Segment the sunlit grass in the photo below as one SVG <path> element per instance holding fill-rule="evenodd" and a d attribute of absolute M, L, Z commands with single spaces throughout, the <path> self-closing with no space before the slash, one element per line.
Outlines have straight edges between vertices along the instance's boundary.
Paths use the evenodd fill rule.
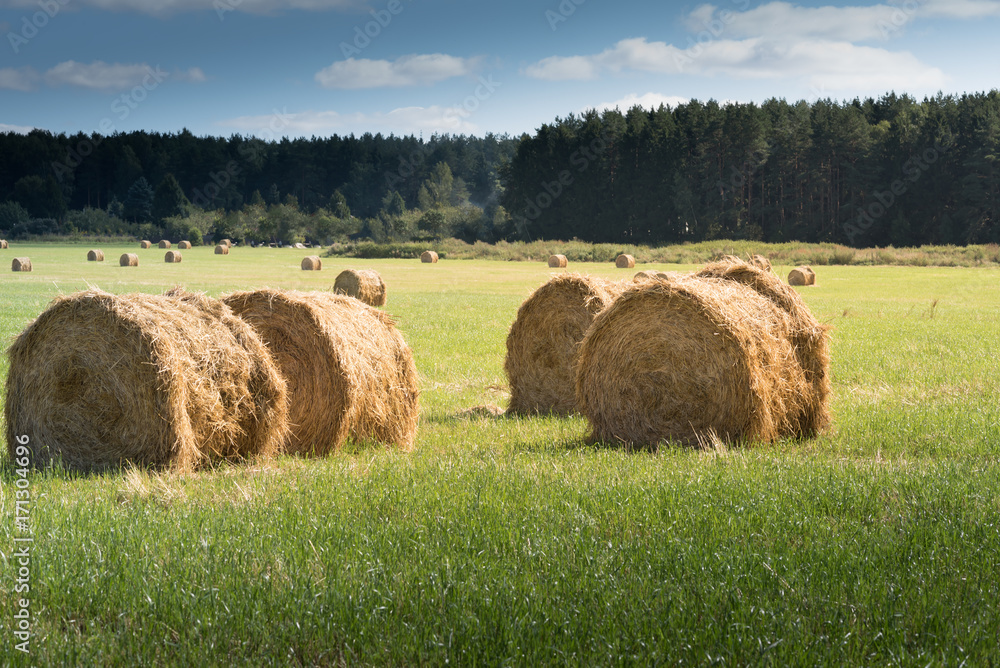
<path fill-rule="evenodd" d="M 95 285 L 114 292 L 157 292 L 176 284 L 217 294 L 258 286 L 327 290 L 342 267 L 376 267 L 389 285 L 388 306 L 413 349 L 421 377 L 423 417 L 414 454 L 354 443 L 337 457 L 316 461 L 283 458 L 178 475 L 132 470 L 88 478 L 50 470 L 31 477 L 33 654 L 24 662 L 5 631 L 2 657 L 28 665 L 70 665 L 593 664 L 986 665 L 1000 662 L 996 631 L 1000 626 L 1000 376 L 997 358 L 1000 270 L 833 266 L 818 268 L 819 285 L 801 291 L 816 316 L 833 327 L 834 428 L 821 438 L 762 446 L 631 454 L 585 446 L 586 422 L 581 417 L 512 419 L 462 414 L 470 406 L 506 404 L 502 366 L 506 333 L 522 300 L 551 274 L 543 263 L 325 259 L 323 272 L 300 271 L 301 250 L 238 248 L 224 258 L 205 248 L 185 251 L 182 264 L 166 265 L 160 249 L 142 250 L 103 246 L 109 260 L 101 266 L 85 261 L 87 247 L 17 247 L 35 266 L 33 274 L 0 273 L 0 334 L 7 343 L 55 296 Z M 12 571 L 14 472 L 3 471 L 1 547 L 5 573 Z M 11 577 L 0 592 L 0 628 L 10 629 L 15 603 Z M 574 265 L 570 269 L 629 279 L 634 272 L 600 264 Z M 140 268 L 119 268 L 116 259 L 124 251 L 141 253 Z"/>

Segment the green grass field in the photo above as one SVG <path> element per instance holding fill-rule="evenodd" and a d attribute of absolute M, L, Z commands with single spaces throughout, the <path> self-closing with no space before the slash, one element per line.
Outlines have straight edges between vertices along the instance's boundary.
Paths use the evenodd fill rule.
<path fill-rule="evenodd" d="M 834 427 L 815 440 L 702 451 L 668 447 L 640 455 L 586 445 L 584 418 L 509 419 L 462 415 L 472 405 L 505 404 L 504 340 L 520 303 L 551 274 L 544 263 L 325 259 L 322 272 L 302 272 L 298 264 L 309 251 L 237 248 L 225 258 L 204 247 L 185 251 L 182 264 L 166 265 L 162 250 L 104 246 L 106 263 L 87 263 L 85 246 L 20 246 L 0 252 L 0 336 L 6 344 L 56 296 L 93 286 L 114 292 L 158 292 L 178 284 L 215 295 L 247 288 L 329 289 L 342 267 L 375 267 L 389 286 L 388 306 L 414 352 L 422 387 L 422 414 L 416 449 L 408 455 L 357 443 L 338 456 L 314 461 L 288 458 L 179 475 L 129 471 L 87 478 L 51 471 L 30 474 L 30 594 L 15 594 L 15 470 L 7 463 L 2 472 L 0 544 L 4 573 L 0 602 L 0 664 L 6 665 L 780 665 L 1000 665 L 1000 270 L 993 268 L 834 266 L 818 268 L 818 286 L 800 290 L 814 313 L 833 328 Z M 31 600 L 31 655 L 16 651 L 15 613 L 23 595 Z M 607 264 L 571 264 L 570 270 L 621 278 L 634 274 Z M 11 257 L 31 256 L 32 274 L 9 272 Z M 138 269 L 116 266 L 125 251 L 141 254 Z M 674 264 L 635 268 L 685 269 Z"/>

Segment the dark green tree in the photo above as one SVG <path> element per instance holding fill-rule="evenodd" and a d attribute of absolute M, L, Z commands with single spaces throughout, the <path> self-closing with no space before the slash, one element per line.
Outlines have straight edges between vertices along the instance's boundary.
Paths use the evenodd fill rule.
<path fill-rule="evenodd" d="M 152 204 L 152 216 L 154 220 L 159 221 L 172 216 L 183 216 L 186 212 L 189 202 L 176 178 L 168 172 L 155 191 Z"/>
<path fill-rule="evenodd" d="M 129 189 L 124 204 L 124 218 L 137 222 L 146 222 L 151 220 L 154 195 L 154 191 L 148 182 L 144 177 L 139 177 L 132 185 Z"/>

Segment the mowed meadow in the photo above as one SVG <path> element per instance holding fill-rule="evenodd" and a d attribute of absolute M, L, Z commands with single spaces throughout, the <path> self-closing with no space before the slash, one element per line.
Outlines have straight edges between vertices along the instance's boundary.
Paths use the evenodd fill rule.
<path fill-rule="evenodd" d="M 830 665 L 995 665 L 1000 659 L 1000 268 L 817 266 L 818 286 L 798 289 L 815 316 L 832 327 L 833 428 L 816 439 L 696 450 L 673 445 L 638 454 L 588 443 L 584 418 L 503 418 L 471 407 L 506 404 L 505 339 L 519 304 L 554 272 L 541 262 L 370 260 L 324 257 L 322 272 L 301 271 L 300 261 L 313 250 L 234 248 L 229 256 L 215 256 L 211 246 L 185 250 L 180 264 L 165 264 L 163 249 L 104 245 L 105 263 L 86 262 L 87 246 L 21 245 L 0 252 L 0 335 L 5 347 L 56 296 L 95 286 L 114 293 L 162 291 L 178 285 L 213 295 L 259 287 L 329 290 L 342 268 L 376 268 L 388 286 L 388 310 L 411 346 L 420 376 L 422 415 L 412 454 L 360 442 L 327 459 L 282 458 L 216 467 L 186 475 L 130 470 L 87 477 L 52 469 L 30 474 L 30 594 L 14 594 L 15 470 L 3 454 L 0 539 L 5 583 L 0 593 L 0 663 L 18 665 Z M 14 650 L 15 607 L 24 595 L 30 599 L 32 638 L 28 657 Z M 688 270 L 696 265 L 637 265 L 634 270 L 571 262 L 568 270 L 628 280 L 640 269 Z M 9 262 L 20 255 L 32 258 L 33 273 L 12 273 Z M 118 267 L 123 252 L 139 253 L 139 267 Z"/>

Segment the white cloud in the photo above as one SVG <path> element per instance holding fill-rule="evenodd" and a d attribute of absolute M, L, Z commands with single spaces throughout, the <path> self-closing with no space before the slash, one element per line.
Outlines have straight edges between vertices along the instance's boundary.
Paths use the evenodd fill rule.
<path fill-rule="evenodd" d="M 402 107 L 388 112 L 366 113 L 341 113 L 334 111 L 306 111 L 297 113 L 260 116 L 244 116 L 217 122 L 217 126 L 228 128 L 267 138 L 286 136 L 319 136 L 335 134 L 361 134 L 367 132 L 399 135 L 425 133 L 471 134 L 478 131 L 478 126 L 468 121 L 469 113 L 460 107 L 442 107 L 437 105 L 428 107 Z"/>
<path fill-rule="evenodd" d="M 33 126 L 23 126 L 0 123 L 0 134 L 11 132 L 18 134 L 26 134 L 35 129 Z"/>
<path fill-rule="evenodd" d="M 800 7 L 787 2 L 771 2 L 743 12 L 733 12 L 710 5 L 702 5 L 685 18 L 685 24 L 690 32 L 702 39 L 764 37 L 781 41 L 797 41 L 807 39 L 842 40 L 853 42 L 885 39 L 913 18 L 915 12 L 888 5 L 832 7 Z"/>
<path fill-rule="evenodd" d="M 561 57 L 553 56 L 542 60 L 526 68 L 523 73 L 532 78 L 554 81 L 571 80 L 589 80 L 598 77 L 598 65 L 592 57 L 582 56 Z"/>
<path fill-rule="evenodd" d="M 322 87 L 349 89 L 427 85 L 450 78 L 470 73 L 475 65 L 475 61 L 438 53 L 421 55 L 416 54 L 403 56 L 394 61 L 361 59 L 352 58 L 334 63 L 315 74 L 315 79 Z"/>
<path fill-rule="evenodd" d="M 5 89 L 23 91 L 29 91 L 34 90 L 37 85 L 39 78 L 37 71 L 30 67 L 22 68 L 0 68 L 0 90 Z"/>
<path fill-rule="evenodd" d="M 203 70 L 199 67 L 192 67 L 185 71 L 178 71 L 172 74 L 171 77 L 176 80 L 188 81 L 198 83 L 207 81 L 207 78 Z"/>
<path fill-rule="evenodd" d="M 966 19 L 994 16 L 1000 16 L 1000 0 L 923 0 L 919 3 L 914 0 L 910 1 L 919 4 L 918 13 L 922 15 Z"/>
<path fill-rule="evenodd" d="M 123 64 L 98 61 L 88 64 L 80 63 L 71 60 L 59 64 L 47 71 L 44 76 L 46 83 L 52 86 L 69 85 L 97 90 L 122 90 L 141 84 L 149 77 L 161 78 L 168 73 L 156 70 L 145 64 Z"/>
<path fill-rule="evenodd" d="M 272 14 L 281 10 L 306 10 L 310 11 L 343 10 L 361 11 L 367 9 L 365 0 L 72 0 L 72 7 L 86 7 L 108 11 L 132 11 L 157 16 L 189 11 L 209 11 L 217 13 L 223 18 L 228 11 L 236 11 L 262 15 Z M 0 8 L 38 8 L 37 0 L 0 0 Z"/>
<path fill-rule="evenodd" d="M 674 96 L 668 96 L 651 92 L 640 96 L 635 94 L 630 94 L 616 101 L 602 103 L 586 109 L 593 108 L 600 112 L 607 110 L 619 109 L 624 113 L 636 105 L 646 109 L 656 110 L 662 105 L 669 107 L 676 107 L 690 101 L 688 97 Z"/>

